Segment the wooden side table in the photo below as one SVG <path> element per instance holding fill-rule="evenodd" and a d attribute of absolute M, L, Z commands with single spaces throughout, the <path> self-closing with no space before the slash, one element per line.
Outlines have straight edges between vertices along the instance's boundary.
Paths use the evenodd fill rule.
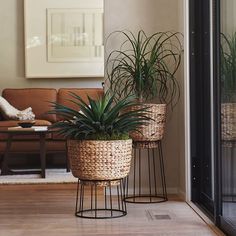
<path fill-rule="evenodd" d="M 36 130 L 29 128 L 10 129 L 10 130 L 6 128 L 7 129 L 0 129 L 0 133 L 3 133 L 7 135 L 6 146 L 5 153 L 4 151 L 2 166 L 1 171 L 1 175 L 21 174 L 26 174 L 26 173 L 30 174 L 35 173 L 41 173 L 42 178 L 46 177 L 45 173 L 46 163 L 46 136 L 54 131 L 50 130 Z M 37 135 L 39 138 L 39 148 L 41 167 L 41 171 L 19 171 L 15 172 L 11 170 L 10 170 L 8 166 L 12 143 L 15 141 L 22 141 L 21 139 L 17 139 L 17 135 L 18 137 L 20 135 L 28 136 L 33 135 Z"/>

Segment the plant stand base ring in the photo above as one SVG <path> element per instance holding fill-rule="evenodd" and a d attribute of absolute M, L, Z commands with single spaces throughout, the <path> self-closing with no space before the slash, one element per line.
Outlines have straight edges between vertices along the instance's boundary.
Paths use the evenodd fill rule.
<path fill-rule="evenodd" d="M 127 203 L 144 204 L 150 204 L 157 203 L 166 202 L 168 199 L 162 196 L 154 195 L 149 195 L 141 194 L 143 195 L 131 196 L 125 197 L 125 202 Z"/>

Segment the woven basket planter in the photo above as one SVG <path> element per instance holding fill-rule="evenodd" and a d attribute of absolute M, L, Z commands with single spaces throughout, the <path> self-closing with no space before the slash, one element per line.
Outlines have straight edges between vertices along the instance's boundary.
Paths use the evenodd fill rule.
<path fill-rule="evenodd" d="M 236 140 L 236 103 L 222 103 L 221 106 L 221 116 L 222 134 L 222 140 L 228 141 L 229 140 Z"/>
<path fill-rule="evenodd" d="M 82 180 L 112 180 L 119 179 L 123 178 L 127 176 L 130 170 L 131 161 L 132 155 L 132 140 L 131 139 L 127 140 L 113 140 L 105 141 L 85 140 L 81 141 L 75 140 L 68 140 L 68 155 L 70 162 L 72 172 L 73 176 Z"/>
<path fill-rule="evenodd" d="M 146 107 L 148 107 L 147 112 L 148 110 L 147 116 L 151 118 L 153 120 L 150 120 L 148 125 L 143 125 L 139 127 L 139 132 L 131 132 L 130 137 L 135 141 L 155 141 L 162 140 L 164 133 L 165 126 L 166 120 L 166 104 L 142 104 L 133 107 L 129 110 L 133 110 L 140 109 Z"/>

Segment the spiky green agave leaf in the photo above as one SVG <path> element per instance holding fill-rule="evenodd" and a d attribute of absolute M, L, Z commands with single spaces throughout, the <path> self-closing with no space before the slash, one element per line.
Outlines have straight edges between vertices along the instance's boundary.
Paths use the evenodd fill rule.
<path fill-rule="evenodd" d="M 146 116 L 148 108 L 138 109 L 140 110 L 130 111 L 130 107 L 138 105 L 133 96 L 130 96 L 120 100 L 116 104 L 114 101 L 114 96 L 112 96 L 107 93 L 105 94 L 97 100 L 93 99 L 88 96 L 89 103 L 87 105 L 79 96 L 74 93 L 70 93 L 71 97 L 69 101 L 76 105 L 79 109 L 75 109 L 56 103 L 52 103 L 52 110 L 48 112 L 51 114 L 56 114 L 65 119 L 52 125 L 52 128 L 57 129 L 59 133 L 67 138 L 80 140 L 87 139 L 117 139 L 127 137 L 128 139 L 128 133 L 132 131 L 138 131 L 139 126 L 147 124 L 150 119 Z"/>

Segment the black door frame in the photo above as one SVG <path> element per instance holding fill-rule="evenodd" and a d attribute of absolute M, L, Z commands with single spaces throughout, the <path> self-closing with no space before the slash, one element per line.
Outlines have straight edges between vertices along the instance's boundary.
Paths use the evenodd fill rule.
<path fill-rule="evenodd" d="M 202 207 L 213 219 L 214 213 L 214 205 L 212 191 L 212 173 L 213 169 L 212 166 L 211 133 L 211 78 L 211 49 L 210 51 L 211 46 L 210 42 L 211 36 L 210 7 L 210 0 L 189 0 L 189 8 L 190 12 L 189 16 L 190 48 L 190 119 L 190 127 L 191 139 L 190 143 L 191 153 L 191 191 L 192 201 Z"/>
<path fill-rule="evenodd" d="M 222 213 L 222 180 L 221 175 L 222 177 L 221 160 L 221 115 L 220 117 L 221 111 L 221 94 L 220 71 L 220 50 L 219 52 L 220 44 L 220 35 L 221 29 L 220 20 L 221 16 L 220 11 L 220 0 L 213 0 L 213 10 L 212 8 L 213 16 L 213 72 L 213 77 L 215 78 L 213 82 L 214 93 L 213 95 L 215 103 L 214 106 L 214 127 L 215 131 L 214 144 L 215 155 L 214 157 L 215 179 L 214 183 L 215 189 L 215 196 L 214 194 L 215 199 L 214 204 L 215 208 L 214 217 L 215 223 L 220 227 L 220 216 Z"/>

